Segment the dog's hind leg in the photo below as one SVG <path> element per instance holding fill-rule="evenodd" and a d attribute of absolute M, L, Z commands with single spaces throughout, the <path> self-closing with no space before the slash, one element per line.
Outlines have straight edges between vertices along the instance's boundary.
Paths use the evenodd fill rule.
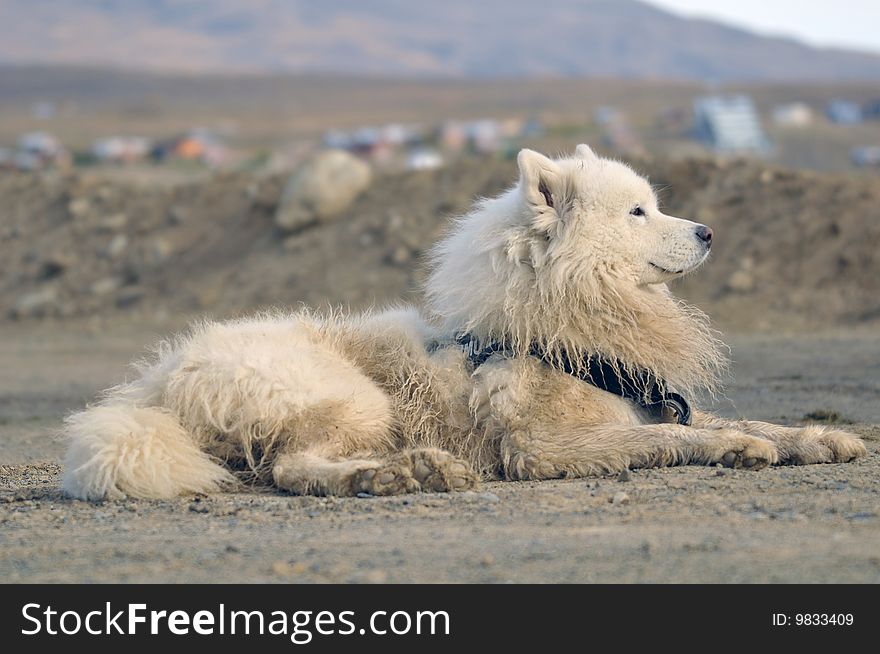
<path fill-rule="evenodd" d="M 372 459 L 354 459 L 334 460 L 319 450 L 308 450 L 283 453 L 275 458 L 272 473 L 275 485 L 280 488 L 301 495 L 324 495 L 347 496 L 362 492 L 357 481 L 359 473 L 377 470 L 381 465 L 380 461 Z"/>
<path fill-rule="evenodd" d="M 757 470 L 777 462 L 776 446 L 770 441 L 730 429 L 700 429 L 674 424 L 650 424 L 646 425 L 595 425 L 557 430 L 551 425 L 514 430 L 501 439 L 502 466 L 507 478 L 520 480 L 586 476 L 613 473 L 624 469 L 691 464 L 720 464 L 730 467 Z"/>
<path fill-rule="evenodd" d="M 719 418 L 706 412 L 694 412 L 694 426 L 708 428 L 719 428 L 734 429 L 772 441 L 776 444 L 779 454 L 779 463 L 800 465 L 805 464 L 847 462 L 866 455 L 867 451 L 861 439 L 850 433 L 827 426 L 811 425 L 800 427 L 788 427 L 764 422 L 741 420 L 736 421 Z"/>

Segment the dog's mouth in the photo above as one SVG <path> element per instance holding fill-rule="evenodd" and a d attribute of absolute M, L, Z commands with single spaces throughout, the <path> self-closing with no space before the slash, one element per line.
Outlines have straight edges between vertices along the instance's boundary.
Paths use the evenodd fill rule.
<path fill-rule="evenodd" d="M 655 263 L 650 261 L 648 262 L 650 266 L 659 271 L 668 275 L 675 276 L 679 276 L 694 271 L 704 263 L 708 259 L 709 251 L 707 250 L 694 264 L 678 269 L 672 269 Z"/>
<path fill-rule="evenodd" d="M 671 270 L 662 266 L 656 264 L 652 262 L 649 262 L 649 265 L 658 270 L 667 274 L 674 275 L 679 275 L 684 273 L 684 270 Z"/>

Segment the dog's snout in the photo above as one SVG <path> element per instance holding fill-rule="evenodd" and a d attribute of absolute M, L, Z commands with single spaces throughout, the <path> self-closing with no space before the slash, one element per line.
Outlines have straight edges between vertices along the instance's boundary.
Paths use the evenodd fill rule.
<path fill-rule="evenodd" d="M 699 225 L 696 229 L 696 234 L 698 238 L 705 244 L 707 248 L 711 247 L 713 235 L 713 230 L 705 225 Z"/>

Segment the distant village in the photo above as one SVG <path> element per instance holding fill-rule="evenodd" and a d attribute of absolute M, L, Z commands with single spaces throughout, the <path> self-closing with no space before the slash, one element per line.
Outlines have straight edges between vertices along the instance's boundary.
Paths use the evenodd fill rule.
<path fill-rule="evenodd" d="M 321 147 L 348 151 L 379 167 L 415 170 L 435 169 L 464 154 L 512 156 L 523 141 L 542 136 L 548 128 L 537 118 L 525 119 L 485 119 L 464 121 L 450 120 L 437 125 L 393 124 L 326 131 L 321 140 Z M 696 98 L 690 111 L 674 108 L 659 111 L 655 124 L 662 131 L 682 134 L 687 139 L 720 155 L 768 157 L 774 153 L 774 144 L 766 133 L 764 120 L 770 121 L 774 127 L 788 129 L 808 129 L 820 121 L 845 126 L 880 120 L 880 97 L 862 104 L 843 98 L 832 99 L 821 111 L 803 101 L 776 105 L 763 120 L 751 97 L 744 94 L 713 94 Z M 242 160 L 223 136 L 208 128 L 196 128 L 161 140 L 132 135 L 110 135 L 97 139 L 86 152 L 73 152 L 46 130 L 21 134 L 14 146 L 0 145 L 0 169 L 29 171 L 76 166 L 126 166 L 136 164 L 160 165 L 184 162 L 212 169 L 233 167 Z M 645 150 L 642 140 L 625 113 L 612 106 L 604 106 L 593 112 L 592 123 L 601 130 L 603 145 L 620 154 L 643 154 Z M 880 167 L 880 146 L 880 142 L 860 144 L 849 151 L 850 162 L 857 167 Z M 51 115 L 51 106 L 40 102 L 34 109 L 35 116 Z"/>

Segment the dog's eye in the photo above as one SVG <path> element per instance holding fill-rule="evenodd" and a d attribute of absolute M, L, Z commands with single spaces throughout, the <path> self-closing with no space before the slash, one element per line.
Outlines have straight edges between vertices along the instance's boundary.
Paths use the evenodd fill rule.
<path fill-rule="evenodd" d="M 634 207 L 630 212 L 630 215 L 637 216 L 641 217 L 646 215 L 644 210 L 639 206 Z"/>

